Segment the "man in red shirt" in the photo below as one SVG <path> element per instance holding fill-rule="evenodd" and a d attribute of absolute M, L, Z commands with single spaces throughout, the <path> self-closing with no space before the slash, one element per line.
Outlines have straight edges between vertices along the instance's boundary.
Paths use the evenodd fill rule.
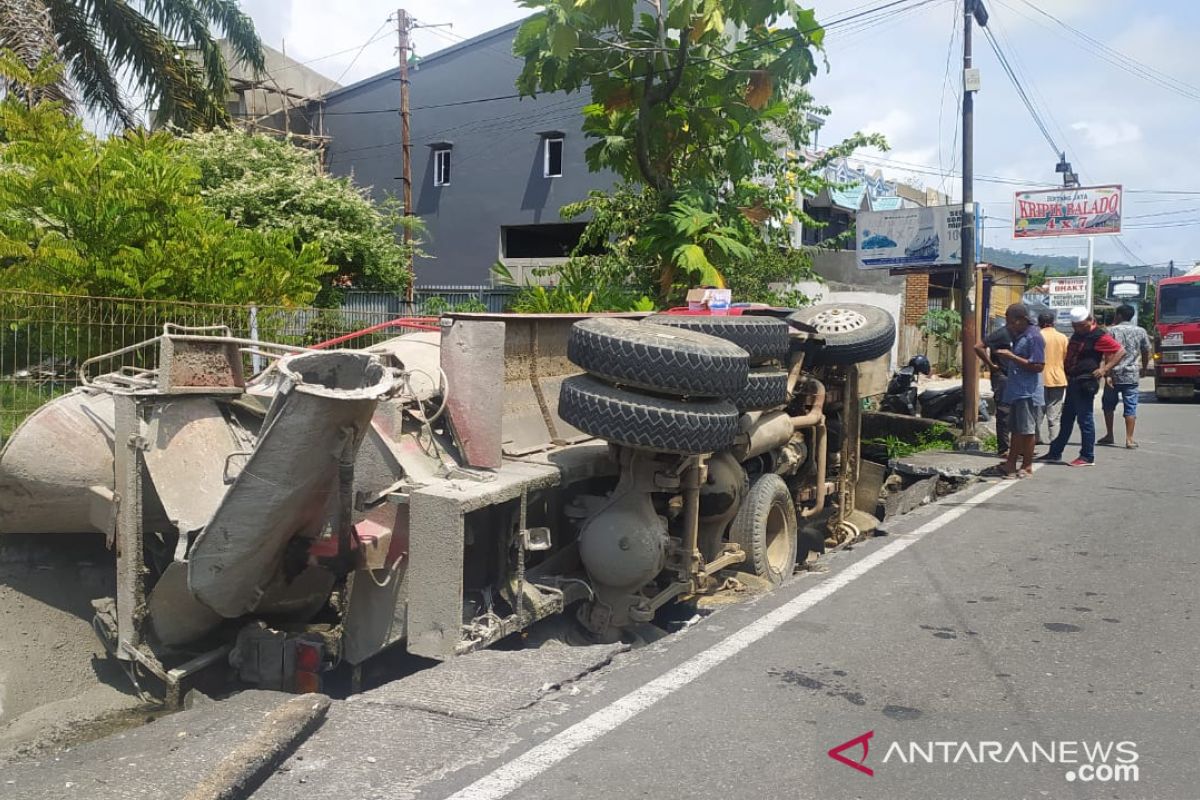
<path fill-rule="evenodd" d="M 1070 463 L 1073 467 L 1094 466 L 1095 431 L 1094 412 L 1094 398 L 1106 376 L 1120 361 L 1125 352 L 1122 346 L 1097 325 L 1086 307 L 1071 308 L 1070 317 L 1074 333 L 1069 341 L 1065 361 L 1068 384 L 1059 434 L 1051 444 L 1048 453 L 1040 458 L 1041 461 L 1061 462 L 1063 452 L 1078 420 L 1081 437 L 1080 457 Z"/>

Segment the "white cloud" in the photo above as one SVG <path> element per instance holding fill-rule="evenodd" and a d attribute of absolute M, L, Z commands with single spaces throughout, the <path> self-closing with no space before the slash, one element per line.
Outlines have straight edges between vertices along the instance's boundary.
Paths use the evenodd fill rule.
<path fill-rule="evenodd" d="M 1102 149 L 1131 144 L 1140 140 L 1142 136 L 1141 130 L 1138 125 L 1128 121 L 1121 120 L 1114 122 L 1096 122 L 1080 121 L 1072 124 L 1070 129 L 1082 132 L 1089 145 L 1096 149 Z"/>

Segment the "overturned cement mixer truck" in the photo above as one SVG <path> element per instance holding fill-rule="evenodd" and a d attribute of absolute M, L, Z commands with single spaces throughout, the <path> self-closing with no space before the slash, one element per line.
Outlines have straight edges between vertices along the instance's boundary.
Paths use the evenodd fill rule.
<path fill-rule="evenodd" d="M 306 349 L 238 339 L 227 330 L 166 326 L 161 336 L 83 363 L 80 388 L 43 406 L 25 421 L 0 452 L 0 533 L 97 533 L 115 554 L 116 596 L 96 602 L 95 626 L 113 655 L 138 677 L 156 676 L 169 703 L 193 674 L 218 670 L 239 685 L 302 691 L 319 688 L 322 673 L 344 663 L 355 666 L 394 645 L 436 660 L 486 647 L 551 615 L 571 613 L 590 640 L 612 640 L 649 621 L 667 604 L 717 590 L 738 570 L 777 585 L 827 544 L 853 537 L 873 522 L 854 509 L 858 365 L 891 351 L 895 324 L 886 312 L 872 306 L 826 305 L 803 309 L 737 308 L 732 315 L 445 315 L 431 327 L 358 350 Z M 271 365 L 247 379 L 250 355 Z"/>

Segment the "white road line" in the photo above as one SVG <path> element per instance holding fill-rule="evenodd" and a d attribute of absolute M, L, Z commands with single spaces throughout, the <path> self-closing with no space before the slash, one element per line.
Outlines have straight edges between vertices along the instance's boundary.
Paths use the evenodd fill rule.
<path fill-rule="evenodd" d="M 974 507 L 992 498 L 1019 481 L 1003 481 L 968 498 L 910 533 L 905 534 L 792 599 L 782 606 L 648 683 L 514 759 L 451 796 L 446 800 L 500 800 L 585 746 L 611 731 L 769 634 L 879 565 L 899 554 L 925 536 L 958 519 Z"/>

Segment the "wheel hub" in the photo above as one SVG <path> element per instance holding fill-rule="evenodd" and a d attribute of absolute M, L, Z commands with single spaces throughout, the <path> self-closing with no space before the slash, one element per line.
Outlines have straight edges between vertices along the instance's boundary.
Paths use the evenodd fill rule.
<path fill-rule="evenodd" d="M 867 323 L 866 318 L 858 312 L 850 309 L 834 308 L 829 310 L 821 312 L 812 319 L 811 324 L 821 333 L 846 333 L 862 329 Z"/>

